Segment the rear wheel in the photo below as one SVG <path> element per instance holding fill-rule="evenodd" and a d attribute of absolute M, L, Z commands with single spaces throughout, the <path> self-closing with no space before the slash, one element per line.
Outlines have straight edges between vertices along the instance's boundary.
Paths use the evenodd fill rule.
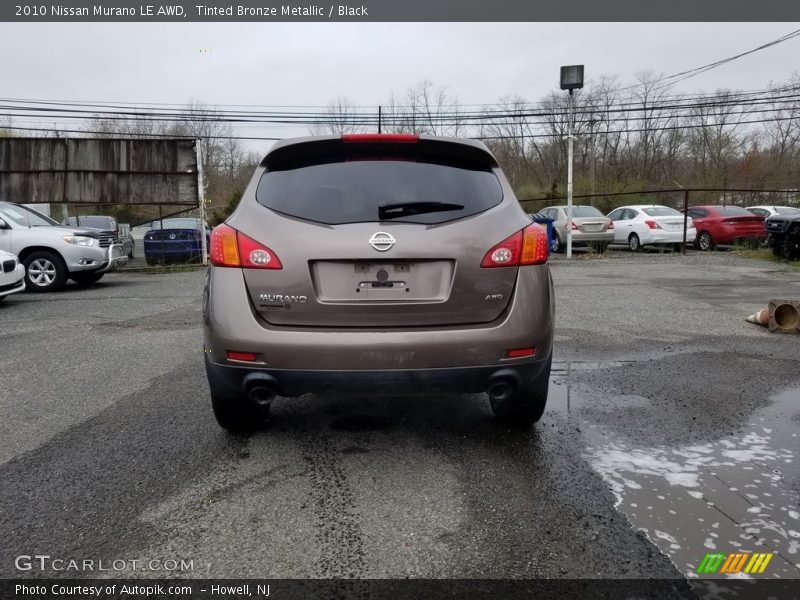
<path fill-rule="evenodd" d="M 696 244 L 699 249 L 703 251 L 708 251 L 713 250 L 715 245 L 711 236 L 708 232 L 704 231 L 698 235 Z"/>
<path fill-rule="evenodd" d="M 77 272 L 70 275 L 72 280 L 79 285 L 84 286 L 92 285 L 98 281 L 103 277 L 104 273 L 90 272 Z"/>
<path fill-rule="evenodd" d="M 67 279 L 67 268 L 60 256 L 56 252 L 48 251 L 36 251 L 27 256 L 23 261 L 26 271 L 26 291 L 37 293 L 50 292 L 55 291 L 63 287 Z"/>
<path fill-rule="evenodd" d="M 629 236 L 628 243 L 629 249 L 634 252 L 637 252 L 641 250 L 641 244 L 639 236 L 635 233 L 633 233 Z"/>
<path fill-rule="evenodd" d="M 551 243 L 551 253 L 560 253 L 564 251 L 564 247 L 560 239 L 557 234 L 554 234 Z"/>
<path fill-rule="evenodd" d="M 232 397 L 220 396 L 212 391 L 211 396 L 213 412 L 218 423 L 222 428 L 232 432 L 246 432 L 253 431 L 262 425 L 269 412 L 269 404 L 262 407 L 250 403 L 243 397 Z"/>
<path fill-rule="evenodd" d="M 539 376 L 534 382 L 521 386 L 506 396 L 498 398 L 490 398 L 491 407 L 496 419 L 501 423 L 514 428 L 526 428 L 539 421 L 543 414 L 547 402 L 552 356 L 547 359 L 545 367 Z"/>

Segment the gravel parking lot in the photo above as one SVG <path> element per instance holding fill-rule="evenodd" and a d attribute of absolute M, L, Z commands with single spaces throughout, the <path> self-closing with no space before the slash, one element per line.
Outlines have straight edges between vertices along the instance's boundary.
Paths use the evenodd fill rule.
<path fill-rule="evenodd" d="M 1 577 L 17 577 L 14 556 L 42 552 L 53 556 L 128 559 L 147 557 L 193 560 L 193 570 L 179 573 L 124 573 L 139 576 L 282 577 L 676 577 L 692 573 L 706 551 L 776 551 L 766 576 L 800 577 L 800 470 L 797 453 L 800 413 L 800 336 L 772 334 L 743 320 L 773 298 L 800 298 L 800 272 L 777 263 L 748 260 L 726 253 L 678 255 L 616 253 L 611 257 L 552 261 L 557 297 L 557 331 L 550 401 L 544 418 L 532 431 L 521 433 L 497 428 L 484 395 L 400 399 L 391 397 L 278 399 L 265 430 L 248 437 L 227 435 L 213 422 L 204 371 L 200 322 L 202 271 L 167 274 L 116 273 L 89 290 L 71 287 L 55 295 L 17 295 L 0 304 L 0 482 Z"/>

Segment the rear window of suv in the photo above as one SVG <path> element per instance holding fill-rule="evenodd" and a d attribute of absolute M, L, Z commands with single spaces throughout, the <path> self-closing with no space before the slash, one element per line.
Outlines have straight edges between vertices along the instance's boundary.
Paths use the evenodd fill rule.
<path fill-rule="evenodd" d="M 439 160 L 419 160 L 389 157 L 360 157 L 322 161 L 269 170 L 262 175 L 256 193 L 256 199 L 262 205 L 279 213 L 315 222 L 332 225 L 348 223 L 379 221 L 380 207 L 395 206 L 426 205 L 425 211 L 418 214 L 402 214 L 389 220 L 393 222 L 437 224 L 477 214 L 499 204 L 503 198 L 502 186 L 490 167 L 479 167 L 470 162 Z M 446 210 L 436 210 L 436 203 L 441 203 Z"/>

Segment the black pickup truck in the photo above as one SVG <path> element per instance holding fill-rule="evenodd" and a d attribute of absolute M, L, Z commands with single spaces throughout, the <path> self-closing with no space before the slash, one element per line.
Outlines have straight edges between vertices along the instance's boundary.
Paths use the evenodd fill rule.
<path fill-rule="evenodd" d="M 765 228 L 769 238 L 769 243 L 775 255 L 781 257 L 785 257 L 791 259 L 800 259 L 800 213 L 785 213 L 783 214 L 778 214 L 768 218 L 765 222 Z"/>

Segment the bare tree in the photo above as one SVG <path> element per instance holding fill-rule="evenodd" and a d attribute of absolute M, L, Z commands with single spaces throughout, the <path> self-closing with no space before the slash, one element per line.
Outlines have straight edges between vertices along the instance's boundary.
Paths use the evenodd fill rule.
<path fill-rule="evenodd" d="M 359 113 L 354 103 L 346 96 L 341 95 L 329 102 L 320 116 L 320 121 L 312 125 L 310 129 L 312 135 L 338 135 L 346 133 L 361 133 L 369 130 L 364 122 L 365 116 Z M 377 115 L 373 118 L 377 119 Z"/>

